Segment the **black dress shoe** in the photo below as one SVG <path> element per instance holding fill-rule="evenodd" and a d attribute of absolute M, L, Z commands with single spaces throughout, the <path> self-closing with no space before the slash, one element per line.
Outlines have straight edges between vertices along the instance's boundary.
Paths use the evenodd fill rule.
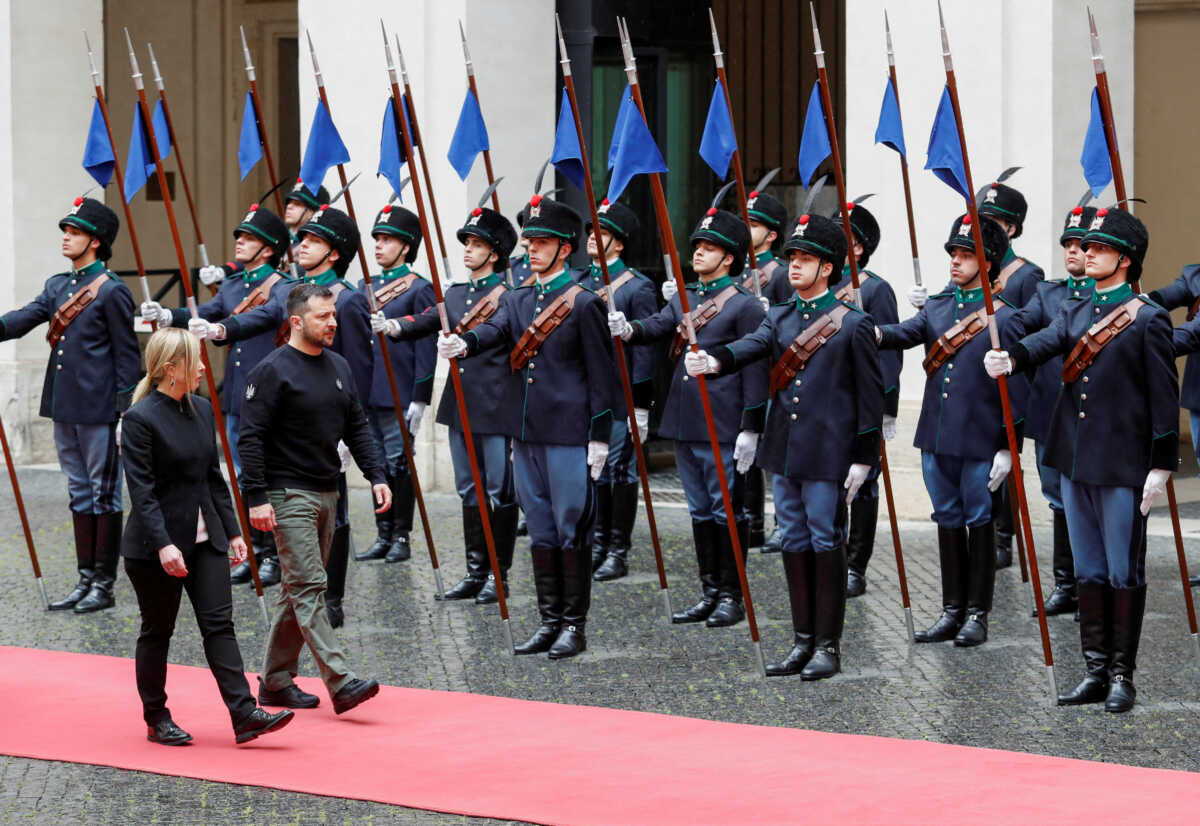
<path fill-rule="evenodd" d="M 1075 595 L 1065 587 L 1057 585 L 1044 604 L 1047 617 L 1075 612 L 1078 603 Z M 1030 616 L 1037 617 L 1036 607 Z"/>
<path fill-rule="evenodd" d="M 77 614 L 86 614 L 110 608 L 116 604 L 112 593 L 114 584 L 113 580 L 105 577 L 98 577 L 93 580 L 86 596 L 73 606 L 73 612 Z"/>
<path fill-rule="evenodd" d="M 326 603 L 326 614 L 332 628 L 339 628 L 343 626 L 345 617 L 341 599 L 327 598 Z"/>
<path fill-rule="evenodd" d="M 291 722 L 294 717 L 294 712 L 287 709 L 271 714 L 260 708 L 256 708 L 236 725 L 234 729 L 236 743 L 241 744 L 251 741 L 264 734 L 281 729 Z"/>
<path fill-rule="evenodd" d="M 1106 679 L 1089 674 L 1068 694 L 1058 696 L 1057 703 L 1061 706 L 1068 706 L 1100 703 L 1105 701 L 1108 695 L 1108 683 Z"/>
<path fill-rule="evenodd" d="M 526 642 L 514 647 L 514 655 L 521 655 L 536 654 L 549 651 L 559 636 L 559 625 L 542 624 Z"/>
<path fill-rule="evenodd" d="M 479 605 L 494 604 L 498 602 L 498 596 L 494 576 L 489 573 L 484 585 L 475 597 L 474 602 Z M 504 594 L 506 598 L 509 596 L 509 590 L 507 582 L 503 583 Z"/>
<path fill-rule="evenodd" d="M 272 555 L 259 560 L 259 573 L 261 584 L 265 587 L 279 584 L 281 580 L 281 570 L 277 555 Z"/>
<path fill-rule="evenodd" d="M 996 550 L 996 570 L 1012 567 L 1013 562 L 1013 554 L 1011 548 L 1002 548 L 998 547 Z"/>
<path fill-rule="evenodd" d="M 583 626 L 563 625 L 557 638 L 549 649 L 548 656 L 550 660 L 562 659 L 576 656 L 586 650 L 586 639 Z"/>
<path fill-rule="evenodd" d="M 938 619 L 932 626 L 925 630 L 915 632 L 914 639 L 916 643 L 928 643 L 943 642 L 955 639 L 956 636 L 963 624 L 963 619 L 961 614 L 944 611 Z"/>
<path fill-rule="evenodd" d="M 389 551 L 392 543 L 392 534 L 390 528 L 386 531 L 380 528 L 376 541 L 364 551 L 353 556 L 356 561 L 371 561 L 385 558 Z"/>
<path fill-rule="evenodd" d="M 972 647 L 980 645 L 987 641 L 987 612 L 978 611 L 970 614 L 965 622 L 954 638 L 954 645 L 958 647 Z"/>
<path fill-rule="evenodd" d="M 234 566 L 230 572 L 230 578 L 231 584 L 243 584 L 252 580 L 251 568 L 248 559 Z"/>
<path fill-rule="evenodd" d="M 1132 681 L 1128 676 L 1118 674 L 1113 676 L 1109 684 L 1107 696 L 1105 700 L 1105 711 L 1112 713 L 1122 713 L 1130 711 L 1135 704 L 1136 690 Z"/>
<path fill-rule="evenodd" d="M 317 708 L 321 699 L 316 695 L 305 692 L 299 688 L 296 684 L 292 683 L 279 690 L 271 690 L 266 687 L 260 676 L 258 698 L 260 705 L 290 708 L 295 709 L 306 709 Z"/>
<path fill-rule="evenodd" d="M 771 553 L 778 553 L 782 551 L 782 535 L 777 526 L 761 545 L 760 552 L 764 554 Z"/>
<path fill-rule="evenodd" d="M 460 600 L 471 599 L 477 596 L 481 591 L 488 580 L 476 578 L 471 576 L 465 576 L 461 581 L 444 593 L 443 599 L 448 601 L 453 600 Z"/>
<path fill-rule="evenodd" d="M 385 563 L 394 563 L 408 560 L 411 556 L 411 551 L 408 536 L 397 534 L 394 538 L 391 546 L 385 558 Z"/>
<path fill-rule="evenodd" d="M 731 597 L 724 597 L 719 600 L 716 607 L 705 621 L 706 626 L 711 628 L 732 626 L 741 621 L 745 615 L 741 603 Z"/>
<path fill-rule="evenodd" d="M 1200 587 L 1200 575 L 1194 575 L 1189 578 L 1189 583 L 1190 587 Z"/>
<path fill-rule="evenodd" d="M 683 624 L 703 622 L 712 614 L 718 604 L 715 595 L 705 594 L 699 602 L 687 609 L 673 613 L 671 618 L 672 624 Z"/>
<path fill-rule="evenodd" d="M 794 645 L 787 655 L 780 662 L 767 664 L 765 668 L 766 676 L 788 676 L 800 673 L 808 663 L 812 655 L 813 638 L 811 634 L 796 634 Z"/>
<path fill-rule="evenodd" d="M 64 599 L 48 604 L 48 611 L 59 611 L 72 609 L 88 594 L 93 578 L 92 570 L 85 569 L 80 571 L 80 579 L 70 593 Z"/>
<path fill-rule="evenodd" d="M 189 743 L 193 739 L 191 735 L 177 726 L 170 718 L 147 728 L 147 740 L 158 744 L 170 746 L 181 746 Z"/>
<path fill-rule="evenodd" d="M 848 598 L 858 597 L 865 593 L 867 584 L 864 576 L 853 569 L 849 569 L 847 579 L 846 594 Z"/>
<path fill-rule="evenodd" d="M 335 714 L 341 715 L 377 695 L 380 687 L 376 680 L 365 680 L 354 677 L 333 696 L 333 703 Z"/>
<path fill-rule="evenodd" d="M 831 677 L 840 672 L 840 657 L 837 645 L 816 647 L 811 658 L 801 672 L 801 679 L 805 681 L 812 681 Z"/>

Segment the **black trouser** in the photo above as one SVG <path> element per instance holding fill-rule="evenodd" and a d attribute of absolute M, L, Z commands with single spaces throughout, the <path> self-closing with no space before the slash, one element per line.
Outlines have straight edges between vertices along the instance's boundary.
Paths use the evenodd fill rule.
<path fill-rule="evenodd" d="M 186 590 L 193 607 L 202 638 L 206 659 L 234 724 L 254 710 L 256 705 L 245 677 L 243 660 L 236 640 L 232 615 L 232 597 L 227 556 L 214 551 L 210 543 L 204 542 L 184 556 L 188 574 L 181 579 L 166 573 L 157 559 L 125 559 L 125 569 L 137 596 L 141 618 L 141 627 L 136 647 L 135 664 L 137 687 L 142 701 L 144 720 L 151 726 L 168 719 L 166 684 L 168 649 L 178 613 L 182 592 Z"/>

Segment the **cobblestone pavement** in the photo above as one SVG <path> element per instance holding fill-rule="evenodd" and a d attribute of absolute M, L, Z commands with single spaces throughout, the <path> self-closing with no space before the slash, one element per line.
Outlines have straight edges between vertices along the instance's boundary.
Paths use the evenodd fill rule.
<path fill-rule="evenodd" d="M 1133 713 L 1116 717 L 1094 707 L 1061 710 L 1050 705 L 1038 634 L 1016 566 L 998 574 L 990 643 L 978 649 L 906 645 L 893 552 L 882 524 L 865 596 L 849 602 L 841 676 L 814 684 L 788 679 L 766 681 L 757 673 L 746 625 L 720 630 L 666 624 L 644 520 L 639 519 L 630 577 L 594 587 L 586 655 L 557 665 L 543 658 L 505 655 L 496 609 L 436 602 L 424 541 L 414 534 L 414 559 L 405 564 L 352 563 L 344 638 L 355 670 L 390 684 L 667 713 L 719 720 L 917 739 L 1166 768 L 1200 770 L 1200 674 L 1190 645 L 1173 546 L 1167 537 L 1151 536 L 1148 569 L 1151 585 L 1138 675 L 1139 703 Z M 468 819 L 377 804 L 69 764 L 0 757 L 0 822 L 156 823 L 462 823 Z M 0 644 L 132 657 L 137 625 L 136 603 L 123 573 L 117 587 L 117 608 L 87 617 L 41 611 L 11 495 L 0 495 Z M 73 555 L 63 479 L 56 471 L 25 469 L 20 475 L 51 599 L 73 584 Z M 682 606 L 698 594 L 690 525 L 672 477 L 662 475 L 657 515 L 674 603 Z M 767 658 L 780 657 L 791 643 L 788 605 L 778 558 L 755 553 L 749 558 L 749 576 Z M 902 534 L 917 627 L 935 618 L 939 599 L 934 532 L 928 522 L 905 521 Z M 455 497 L 436 493 L 428 502 L 447 586 L 462 573 L 460 507 Z M 510 603 L 515 637 L 523 639 L 536 623 L 526 540 L 519 541 Z M 235 618 L 248 667 L 258 667 L 266 631 L 250 587 L 236 587 Z M 1082 673 L 1077 628 L 1069 616 L 1050 619 L 1060 686 L 1073 685 Z M 198 634 L 185 606 L 172 648 L 172 662 L 204 665 Z M 366 490 L 351 491 L 356 541 L 363 544 L 374 537 Z M 1049 531 L 1037 527 L 1044 582 L 1049 580 Z M 129 720 L 131 736 L 141 736 L 140 720 Z M 311 658 L 301 670 L 316 675 Z"/>

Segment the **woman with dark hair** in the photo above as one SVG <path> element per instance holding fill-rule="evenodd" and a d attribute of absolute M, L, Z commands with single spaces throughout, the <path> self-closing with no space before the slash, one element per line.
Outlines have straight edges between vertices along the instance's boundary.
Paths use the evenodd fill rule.
<path fill-rule="evenodd" d="M 135 389 L 132 405 L 123 419 L 121 449 L 132 506 L 122 544 L 125 568 L 137 596 L 142 622 L 136 650 L 136 676 L 149 741 L 167 745 L 184 745 L 193 738 L 174 723 L 166 704 L 167 654 L 182 594 L 186 590 L 195 612 L 207 660 L 232 719 L 236 743 L 240 744 L 286 725 L 294 715 L 289 709 L 271 715 L 257 706 L 248 686 L 232 620 L 229 549 L 234 565 L 246 559 L 247 550 L 218 461 L 211 402 L 194 394 L 203 373 L 199 341 L 184 329 L 162 328 L 149 339 L 145 354 L 147 373 Z"/>

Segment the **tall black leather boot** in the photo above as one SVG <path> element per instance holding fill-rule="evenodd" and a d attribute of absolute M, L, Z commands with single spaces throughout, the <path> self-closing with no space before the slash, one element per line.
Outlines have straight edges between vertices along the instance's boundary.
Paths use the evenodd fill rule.
<path fill-rule="evenodd" d="M 627 560 L 632 542 L 632 531 L 638 509 L 639 482 L 616 484 L 612 485 L 612 527 L 609 535 L 611 543 L 606 558 L 594 575 L 595 581 L 608 581 L 624 577 L 628 573 Z"/>
<path fill-rule="evenodd" d="M 387 511 L 375 514 L 375 520 L 377 528 L 377 537 L 373 544 L 360 553 L 356 553 L 354 557 L 356 561 L 371 561 L 385 558 L 390 550 L 394 539 L 394 506 Z M 394 500 L 396 495 L 396 480 L 394 476 L 389 474 L 386 478 L 387 483 L 392 491 Z"/>
<path fill-rule="evenodd" d="M 950 528 L 938 526 L 938 539 L 942 597 L 942 614 L 934 624 L 925 630 L 915 632 L 914 639 L 916 643 L 929 643 L 953 640 L 963 624 L 966 604 L 967 532 L 966 527 Z"/>
<path fill-rule="evenodd" d="M 73 526 L 77 559 L 77 568 L 80 578 L 70 593 L 62 599 L 49 604 L 48 611 L 59 611 L 72 609 L 89 593 L 95 574 L 95 549 L 96 515 L 72 511 Z"/>
<path fill-rule="evenodd" d="M 1138 587 L 1112 590 L 1112 610 L 1111 621 L 1112 647 L 1109 671 L 1110 677 L 1108 693 L 1105 702 L 1105 712 L 1122 713 L 1131 710 L 1135 704 L 1136 691 L 1133 680 L 1146 600 L 1146 585 Z"/>
<path fill-rule="evenodd" d="M 345 593 L 345 589 L 349 558 L 350 524 L 334 528 L 328 559 L 325 566 L 327 578 L 327 586 L 325 595 L 327 616 L 332 627 L 337 628 L 342 626 L 344 622 L 343 600 Z"/>
<path fill-rule="evenodd" d="M 411 556 L 409 537 L 414 521 L 415 495 L 410 474 L 406 472 L 396 476 L 392 483 L 393 495 L 393 502 L 391 510 L 393 514 L 393 528 L 392 543 L 385 557 L 385 562 L 392 563 L 408 560 Z"/>
<path fill-rule="evenodd" d="M 761 547 L 765 541 L 765 472 L 759 467 L 753 465 L 744 476 L 744 516 L 749 525 L 748 544 L 747 549 Z"/>
<path fill-rule="evenodd" d="M 514 655 L 536 654 L 548 651 L 557 639 L 562 621 L 563 603 L 559 587 L 557 558 L 561 552 L 558 548 L 541 545 L 536 545 L 531 548 L 531 560 L 540 621 L 539 627 L 526 642 L 514 648 Z"/>
<path fill-rule="evenodd" d="M 846 601 L 847 561 L 845 546 L 840 545 L 831 551 L 814 553 L 814 622 L 815 642 L 811 659 L 801 672 L 801 679 L 808 681 L 831 677 L 840 671 L 840 640 L 843 633 Z"/>
<path fill-rule="evenodd" d="M 1002 484 L 996 491 L 992 492 L 991 512 L 993 516 L 995 540 L 996 569 L 1011 567 L 1013 561 L 1012 550 L 1014 527 L 1008 488 L 1006 484 Z"/>
<path fill-rule="evenodd" d="M 1053 523 L 1053 541 L 1052 564 L 1055 587 L 1049 598 L 1045 601 L 1044 605 L 1047 616 L 1074 612 L 1078 606 L 1072 554 L 1066 517 L 1063 511 L 1052 509 Z M 1032 615 L 1036 616 L 1036 608 Z"/>
<path fill-rule="evenodd" d="M 94 576 L 87 595 L 76 604 L 73 609 L 74 613 L 81 614 L 89 613 L 113 607 L 116 603 L 113 594 L 120 550 L 123 520 L 123 513 L 119 512 L 96 515 L 96 528 L 94 546 Z"/>
<path fill-rule="evenodd" d="M 987 642 L 988 614 L 992 608 L 996 567 L 994 528 L 994 522 L 989 523 L 968 529 L 967 582 L 967 619 L 954 640 L 955 645 L 961 647 L 973 647 Z"/>
<path fill-rule="evenodd" d="M 784 676 L 798 674 L 808 663 L 813 654 L 814 638 L 813 623 L 814 585 L 814 550 L 807 548 L 799 552 L 788 552 L 781 554 L 788 590 L 794 636 L 793 647 L 780 662 L 767 664 L 765 671 L 767 676 Z"/>
<path fill-rule="evenodd" d="M 513 504 L 499 506 L 493 509 L 491 523 L 493 538 L 505 596 L 508 597 L 508 574 L 513 560 L 518 514 L 518 506 Z M 490 561 L 486 556 L 486 546 L 483 546 L 484 560 L 487 571 L 485 584 L 475 597 L 476 604 L 492 604 L 498 602 L 498 597 L 495 580 L 490 568 Z"/>
<path fill-rule="evenodd" d="M 275 539 L 273 531 L 262 532 L 260 552 L 257 558 L 259 570 L 260 581 L 264 588 L 270 586 L 279 584 L 281 580 L 281 571 Z"/>
<path fill-rule="evenodd" d="M 1081 581 L 1077 583 L 1078 604 L 1080 619 L 1079 628 L 1086 673 L 1082 681 L 1070 692 L 1058 697 L 1058 705 L 1078 705 L 1104 702 L 1108 694 L 1109 682 L 1110 643 L 1106 618 L 1106 597 L 1109 590 L 1107 584 Z"/>
<path fill-rule="evenodd" d="M 707 627 L 713 628 L 731 626 L 741 621 L 745 615 L 738 567 L 727 525 L 714 522 L 717 541 L 717 557 L 720 570 L 720 587 L 717 606 L 705 622 Z M 744 549 L 748 540 L 748 523 L 743 519 L 735 524 L 741 546 Z"/>
<path fill-rule="evenodd" d="M 879 507 L 879 497 L 858 497 L 851 503 L 847 549 L 848 574 L 847 579 L 847 597 L 857 597 L 865 592 L 867 585 L 865 574 L 874 546 Z"/>
<path fill-rule="evenodd" d="M 598 484 L 594 485 L 596 509 L 592 534 L 591 553 L 591 570 L 594 572 L 599 570 L 607 557 L 612 540 L 613 520 L 613 504 L 614 486 L 610 484 Z"/>
<path fill-rule="evenodd" d="M 675 612 L 672 616 L 672 623 L 677 624 L 695 623 L 705 621 L 716 607 L 719 591 L 719 577 L 720 573 L 717 560 L 716 529 L 724 530 L 724 525 L 719 526 L 713 521 L 692 521 L 692 527 L 700 581 L 702 588 L 702 597 L 696 604 L 682 611 Z"/>
<path fill-rule="evenodd" d="M 463 504 L 462 511 L 466 565 L 466 574 L 460 582 L 445 592 L 444 600 L 457 600 L 474 598 L 484 586 L 487 579 L 490 562 L 488 557 L 482 522 L 478 506 L 474 504 L 469 505 Z M 496 527 L 493 520 L 492 527 L 494 532 Z"/>
<path fill-rule="evenodd" d="M 586 629 L 587 615 L 590 608 L 590 594 L 592 579 L 589 548 L 584 544 L 579 546 L 569 545 L 562 548 L 559 555 L 560 562 L 563 612 L 560 631 L 548 654 L 551 660 L 573 657 L 586 650 Z"/>

